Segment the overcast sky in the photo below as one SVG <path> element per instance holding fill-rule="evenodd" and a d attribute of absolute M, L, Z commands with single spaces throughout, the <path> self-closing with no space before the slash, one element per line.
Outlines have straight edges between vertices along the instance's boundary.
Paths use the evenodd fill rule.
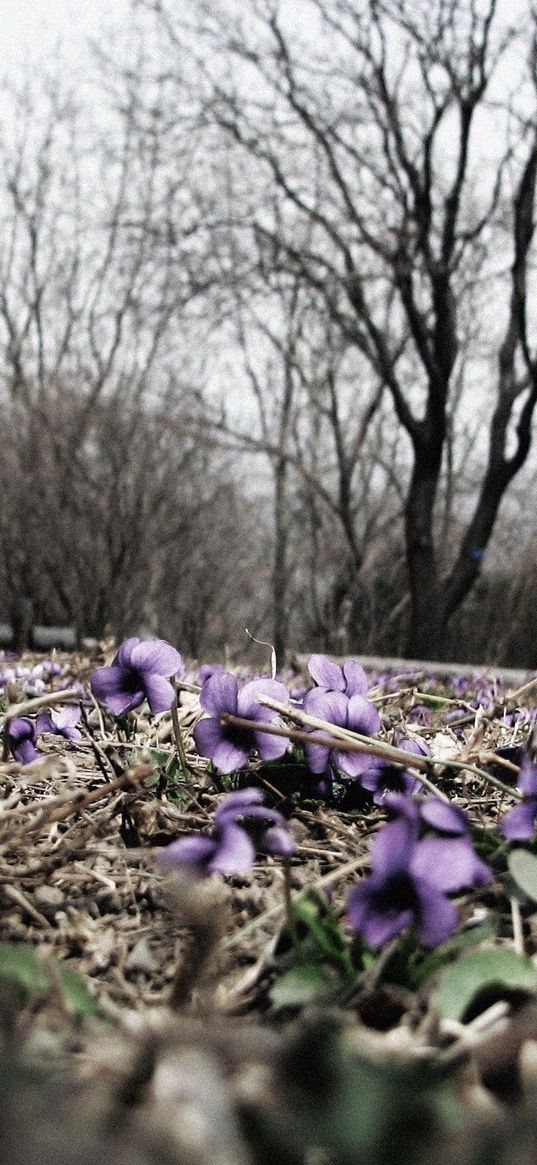
<path fill-rule="evenodd" d="M 41 58 L 54 50 L 61 40 L 65 54 L 79 57 L 84 51 L 85 39 L 88 35 L 97 37 L 125 18 L 129 8 L 129 0 L 0 0 L 0 23 L 4 66 L 9 69 L 19 64 Z"/>

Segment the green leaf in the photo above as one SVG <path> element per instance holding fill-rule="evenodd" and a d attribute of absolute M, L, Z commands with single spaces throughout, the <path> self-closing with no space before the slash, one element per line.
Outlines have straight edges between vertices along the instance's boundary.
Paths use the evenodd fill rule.
<path fill-rule="evenodd" d="M 490 918 L 481 924 L 469 928 L 454 936 L 424 956 L 411 969 L 410 984 L 412 988 L 416 988 L 437 972 L 458 953 L 470 946 L 476 946 L 485 940 L 496 936 L 498 925 L 498 920 Z"/>
<path fill-rule="evenodd" d="M 293 1007 L 302 1005 L 310 1001 L 320 994 L 324 994 L 334 986 L 334 979 L 327 970 L 316 964 L 306 964 L 287 971 L 275 982 L 270 991 L 270 997 L 273 1004 L 278 1007 Z"/>
<path fill-rule="evenodd" d="M 21 1004 L 25 1004 L 31 1000 L 39 1001 L 46 997 L 49 989 L 50 981 L 49 976 L 40 961 L 36 949 L 25 944 L 5 943 L 0 943 L 0 984 L 13 992 Z"/>
<path fill-rule="evenodd" d="M 347 941 L 342 932 L 336 917 L 332 913 L 328 900 L 322 895 L 314 891 L 307 891 L 293 902 L 293 915 L 296 923 L 301 923 L 306 930 L 319 955 L 342 967 L 346 973 L 352 973 L 353 968 Z"/>
<path fill-rule="evenodd" d="M 484 989 L 531 990 L 537 989 L 537 972 L 530 959 L 520 955 L 512 950 L 488 948 L 473 952 L 461 958 L 455 963 L 444 970 L 439 978 L 436 990 L 436 1002 L 439 1013 L 444 1018 L 460 1021 L 473 999 Z"/>
<path fill-rule="evenodd" d="M 519 888 L 530 898 L 534 901 L 537 901 L 537 857 L 533 854 L 523 849 L 516 849 L 511 852 L 509 856 L 508 863 L 509 872 Z"/>
<path fill-rule="evenodd" d="M 55 961 L 57 971 L 66 1005 L 73 1018 L 80 1020 L 88 1016 L 101 1014 L 98 1002 L 90 993 L 83 977 L 75 971 Z"/>
<path fill-rule="evenodd" d="M 52 956 L 42 959 L 40 951 L 26 944 L 0 943 L 0 984 L 13 993 L 21 1006 L 46 1000 L 55 983 L 59 985 L 66 1007 L 74 1019 L 78 1020 L 90 1015 L 100 1014 L 98 1002 L 92 997 L 82 976 Z"/>

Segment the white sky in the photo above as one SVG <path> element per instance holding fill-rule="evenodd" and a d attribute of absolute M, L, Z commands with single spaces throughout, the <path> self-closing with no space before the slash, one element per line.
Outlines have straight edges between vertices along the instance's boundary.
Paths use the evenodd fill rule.
<path fill-rule="evenodd" d="M 9 71 L 20 65 L 34 61 L 55 50 L 61 40 L 64 55 L 79 60 L 84 51 L 85 37 L 90 36 L 98 38 L 117 24 L 125 20 L 129 9 L 129 0 L 0 0 L 0 23 L 3 67 Z"/>

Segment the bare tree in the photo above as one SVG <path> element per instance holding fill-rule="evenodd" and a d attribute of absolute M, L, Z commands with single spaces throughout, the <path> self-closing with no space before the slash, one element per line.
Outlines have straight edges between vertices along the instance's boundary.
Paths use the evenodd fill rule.
<path fill-rule="evenodd" d="M 498 0 L 428 0 L 303 0 L 303 28 L 293 28 L 273 0 L 258 0 L 237 16 L 235 7 L 193 3 L 181 23 L 167 0 L 145 1 L 157 14 L 172 47 L 197 57 L 205 123 L 238 150 L 243 183 L 237 215 L 264 245 L 264 265 L 291 274 L 308 287 L 345 344 L 354 345 L 391 399 L 394 421 L 406 435 L 412 464 L 405 499 L 405 541 L 411 608 L 407 647 L 414 655 L 440 653 L 447 623 L 476 582 L 506 489 L 529 455 L 537 393 L 537 359 L 531 340 L 529 281 L 532 267 L 537 153 L 534 15 L 529 4 L 517 31 L 506 23 L 507 7 Z M 464 395 L 476 393 L 476 369 L 483 385 L 478 399 L 488 425 L 488 442 L 477 496 L 452 561 L 445 563 L 437 538 L 439 485 L 447 446 L 454 391 L 461 373 L 465 314 L 478 302 L 481 308 L 480 355 L 465 378 Z M 498 143 L 494 159 L 483 159 L 478 137 L 488 118 Z M 513 70 L 515 91 L 500 102 L 494 79 L 502 66 Z M 487 303 L 486 291 L 493 285 L 497 303 Z M 363 387 L 355 385 L 358 410 Z"/>
<path fill-rule="evenodd" d="M 111 110 L 103 137 L 58 80 L 11 94 L 18 134 L 1 140 L 0 209 L 4 242 L 0 256 L 0 390 L 5 430 L 11 432 L 0 465 L 0 545 L 2 552 L 2 598 L 16 623 L 30 605 L 39 620 L 73 621 L 83 633 L 101 634 L 106 626 L 120 634 L 144 621 L 147 610 L 158 623 L 166 622 L 159 591 L 174 542 L 185 538 L 185 527 L 195 527 L 223 479 L 220 464 L 208 468 L 206 454 L 169 421 L 187 412 L 192 395 L 188 359 L 182 354 L 180 375 L 176 370 L 179 328 L 188 329 L 188 306 L 199 295 L 204 280 L 190 281 L 187 261 L 177 276 L 181 242 L 178 229 L 170 242 L 153 241 L 153 224 L 161 219 L 166 191 L 161 182 L 159 137 L 139 123 L 135 78 L 116 117 Z M 213 552 L 225 559 L 223 539 L 213 541 Z M 198 574 L 206 568 L 197 554 Z"/>

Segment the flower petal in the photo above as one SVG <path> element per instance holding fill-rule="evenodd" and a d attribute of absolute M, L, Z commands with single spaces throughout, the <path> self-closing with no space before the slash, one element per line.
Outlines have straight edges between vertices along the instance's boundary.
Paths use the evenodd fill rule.
<path fill-rule="evenodd" d="M 276 736 L 261 732 L 254 732 L 253 734 L 255 745 L 261 759 L 267 761 L 278 759 L 284 755 L 290 747 L 290 742 L 288 738 Z"/>
<path fill-rule="evenodd" d="M 340 771 L 353 778 L 360 778 L 365 769 L 371 769 L 371 758 L 365 754 L 357 752 L 343 751 L 335 748 L 332 752 L 332 762 Z"/>
<path fill-rule="evenodd" d="M 259 695 L 265 695 L 280 703 L 289 704 L 289 694 L 285 685 L 278 681 L 265 678 L 260 678 L 248 682 L 239 690 L 237 704 L 238 714 L 250 719 L 271 720 L 277 715 L 275 711 L 259 703 L 258 699 Z"/>
<path fill-rule="evenodd" d="M 364 789 L 370 792 L 375 792 L 382 784 L 383 771 L 387 764 L 379 758 L 375 758 L 370 756 L 364 756 L 364 760 L 367 767 L 364 768 L 359 775 L 360 779 L 360 783 Z"/>
<path fill-rule="evenodd" d="M 368 677 L 362 665 L 355 660 L 349 660 L 344 663 L 342 668 L 345 685 L 345 694 L 350 697 L 358 694 L 366 696 L 368 688 Z"/>
<path fill-rule="evenodd" d="M 322 654 L 312 654 L 307 661 L 307 668 L 311 677 L 319 687 L 330 690 L 344 691 L 345 687 L 345 680 L 342 668 L 334 661 Z"/>
<path fill-rule="evenodd" d="M 368 945 L 375 948 L 383 945 L 409 927 L 413 920 L 414 914 L 411 908 L 399 909 L 395 908 L 387 909 L 382 902 L 382 893 L 384 880 L 373 875 L 362 880 L 351 892 L 347 901 L 346 913 L 351 927 L 364 938 Z"/>
<path fill-rule="evenodd" d="M 330 753 L 330 749 L 323 745 L 304 743 L 304 753 L 307 766 L 310 771 L 315 774 L 321 774 L 325 772 L 329 765 Z"/>
<path fill-rule="evenodd" d="M 120 646 L 113 661 L 112 666 L 116 665 L 120 667 L 127 668 L 131 667 L 131 655 L 133 650 L 141 641 L 139 637 L 129 637 Z"/>
<path fill-rule="evenodd" d="M 246 813 L 251 807 L 262 805 L 264 799 L 264 795 L 262 790 L 256 787 L 246 787 L 232 792 L 225 795 L 219 803 L 215 813 L 215 821 L 218 821 L 222 815 L 230 813 L 234 815 L 238 815 Z"/>
<path fill-rule="evenodd" d="M 434 796 L 428 796 L 420 807 L 420 813 L 423 820 L 429 825 L 441 832 L 464 836 L 469 834 L 470 828 L 466 815 L 461 809 Z"/>
<path fill-rule="evenodd" d="M 381 726 L 381 720 L 378 711 L 374 705 L 362 695 L 352 695 L 348 701 L 347 718 L 348 727 L 353 731 L 366 735 L 372 735 L 379 731 Z"/>
<path fill-rule="evenodd" d="M 290 856 L 296 852 L 297 848 L 295 840 L 285 827 L 276 825 L 268 829 L 265 833 L 263 838 L 262 847 L 263 851 L 273 855 L 285 856 Z"/>
<path fill-rule="evenodd" d="M 250 752 L 243 742 L 239 743 L 223 735 L 215 750 L 212 758 L 214 766 L 221 772 L 226 774 L 238 771 L 248 763 Z M 253 752 L 253 739 L 251 749 Z"/>
<path fill-rule="evenodd" d="M 401 816 L 386 824 L 376 833 L 371 846 L 371 865 L 376 874 L 386 878 L 400 871 L 407 871 L 416 848 L 418 832 L 418 823 L 410 817 Z"/>
<path fill-rule="evenodd" d="M 61 708 L 55 709 L 51 714 L 51 718 L 56 727 L 62 731 L 67 728 L 74 729 L 80 722 L 82 713 L 79 705 L 68 705 Z"/>
<path fill-rule="evenodd" d="M 27 739 L 21 741 L 17 744 L 11 746 L 11 751 L 15 760 L 22 764 L 29 764 L 41 759 L 44 754 L 36 748 L 31 740 Z"/>
<path fill-rule="evenodd" d="M 145 673 L 157 674 L 168 678 L 177 674 L 184 674 L 185 666 L 181 654 L 172 646 L 164 640 L 156 639 L 140 641 L 132 649 L 130 653 L 131 666 Z"/>
<path fill-rule="evenodd" d="M 58 734 L 58 727 L 54 722 L 50 713 L 45 712 L 37 716 L 35 722 L 35 729 L 38 736 L 44 733 L 54 734 Z"/>
<path fill-rule="evenodd" d="M 488 884 L 493 878 L 491 870 L 475 853 L 470 838 L 427 838 L 418 843 L 411 860 L 410 867 L 413 875 L 437 890 L 448 892 L 454 892 L 466 888 Z"/>
<path fill-rule="evenodd" d="M 341 691 L 328 691 L 320 688 L 311 690 L 306 695 L 304 701 L 304 709 L 307 714 L 326 721 L 338 727 L 346 727 L 349 700 Z"/>
<path fill-rule="evenodd" d="M 224 712 L 237 714 L 238 681 L 236 676 L 228 672 L 219 672 L 211 675 L 203 684 L 200 696 L 201 707 L 212 716 L 217 717 Z"/>
<path fill-rule="evenodd" d="M 144 674 L 145 692 L 150 709 L 153 714 L 157 714 L 169 710 L 174 702 L 176 693 L 173 684 L 165 677 L 156 673 Z"/>
<path fill-rule="evenodd" d="M 145 693 L 142 687 L 132 690 L 133 671 L 116 665 L 95 670 L 90 678 L 90 687 L 96 698 L 110 711 L 116 716 L 120 716 L 140 705 L 145 697 Z"/>
<path fill-rule="evenodd" d="M 531 796 L 537 794 L 537 766 L 530 761 L 529 757 L 525 756 L 522 763 L 518 777 L 518 784 L 523 793 L 527 796 Z"/>
<path fill-rule="evenodd" d="M 195 726 L 193 730 L 193 736 L 196 748 L 200 756 L 202 756 L 212 760 L 217 748 L 221 743 L 225 736 L 225 732 L 224 728 L 217 719 L 212 717 L 200 720 Z"/>
<path fill-rule="evenodd" d="M 255 856 L 255 850 L 251 840 L 243 829 L 231 822 L 222 826 L 215 854 L 209 864 L 209 869 L 224 874 L 231 875 L 245 873 L 251 870 Z"/>
<path fill-rule="evenodd" d="M 196 868 L 199 874 L 208 873 L 207 865 L 209 861 L 216 851 L 217 843 L 215 839 L 203 834 L 193 834 L 184 838 L 178 839 L 157 853 L 156 858 L 159 863 L 169 865 Z"/>
<path fill-rule="evenodd" d="M 531 797 L 515 806 L 504 815 L 499 827 L 502 834 L 507 840 L 528 840 L 533 838 L 535 829 L 535 821 L 537 817 L 537 797 Z"/>
<path fill-rule="evenodd" d="M 422 885 L 418 881 L 415 884 L 419 900 L 416 923 L 416 931 L 418 939 L 424 946 L 433 947 L 447 940 L 456 928 L 458 921 L 458 912 L 454 904 L 428 883 Z"/>

